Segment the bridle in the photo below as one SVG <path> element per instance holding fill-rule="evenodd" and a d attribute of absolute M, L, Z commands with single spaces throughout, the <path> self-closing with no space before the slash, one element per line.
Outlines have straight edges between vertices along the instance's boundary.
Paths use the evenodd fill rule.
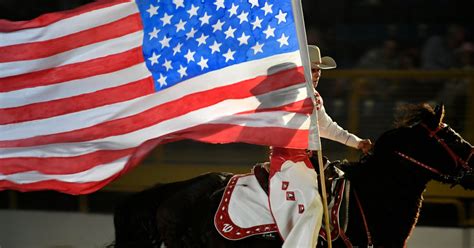
<path fill-rule="evenodd" d="M 444 149 L 447 152 L 454 162 L 456 168 L 458 167 L 462 167 L 456 176 L 451 175 L 442 173 L 434 167 L 421 162 L 416 159 L 401 152 L 395 151 L 396 154 L 412 163 L 430 171 L 438 175 L 442 178 L 446 180 L 452 181 L 458 184 L 463 177 L 472 173 L 472 168 L 470 168 L 468 164 L 474 153 L 474 151 L 472 148 L 470 153 L 466 159 L 463 159 L 453 151 L 451 147 L 441 138 L 439 137 L 438 132 L 445 129 L 449 129 L 448 125 L 444 123 L 440 123 L 440 124 L 436 129 L 432 130 L 424 123 L 419 123 L 419 125 L 426 129 L 430 138 L 434 138 Z"/>

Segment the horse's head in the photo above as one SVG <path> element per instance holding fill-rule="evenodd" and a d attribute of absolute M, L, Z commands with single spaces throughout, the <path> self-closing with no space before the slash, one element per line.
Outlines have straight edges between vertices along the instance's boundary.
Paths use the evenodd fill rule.
<path fill-rule="evenodd" d="M 425 104 L 424 105 L 408 106 L 405 114 L 398 122 L 399 126 L 405 128 L 407 142 L 404 146 L 394 151 L 397 155 L 415 165 L 434 174 L 433 178 L 445 183 L 462 185 L 465 189 L 474 189 L 473 169 L 474 165 L 474 148 L 455 131 L 443 122 L 444 112 L 444 105 L 439 105 L 433 110 L 429 105 Z"/>

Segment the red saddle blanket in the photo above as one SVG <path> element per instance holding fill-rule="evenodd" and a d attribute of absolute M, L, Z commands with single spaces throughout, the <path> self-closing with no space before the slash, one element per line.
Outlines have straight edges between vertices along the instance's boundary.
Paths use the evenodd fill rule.
<path fill-rule="evenodd" d="M 229 181 L 225 189 L 218 209 L 214 217 L 214 223 L 217 230 L 224 238 L 231 240 L 239 240 L 250 236 L 268 233 L 277 232 L 278 230 L 270 210 L 268 197 L 267 193 L 263 190 L 253 173 L 238 175 L 233 176 Z M 348 205 L 344 197 L 348 187 L 348 181 L 341 179 L 333 181 L 331 187 L 332 191 L 332 195 L 329 207 L 332 240 L 338 239 L 341 229 L 346 225 L 341 225 L 341 217 L 344 224 L 345 220 L 345 211 L 341 211 L 341 205 Z M 326 240 L 326 233 L 323 226 L 320 231 L 320 237 Z"/>

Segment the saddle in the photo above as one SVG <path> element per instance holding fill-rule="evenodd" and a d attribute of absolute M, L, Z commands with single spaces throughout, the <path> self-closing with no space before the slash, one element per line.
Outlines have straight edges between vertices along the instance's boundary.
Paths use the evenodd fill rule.
<path fill-rule="evenodd" d="M 214 223 L 217 230 L 224 238 L 231 240 L 237 240 L 256 235 L 263 235 L 275 232 L 278 230 L 271 214 L 268 201 L 269 183 L 269 162 L 256 164 L 248 174 L 234 175 L 227 185 L 217 211 L 214 218 Z M 345 232 L 348 220 L 347 216 L 349 199 L 349 182 L 344 179 L 344 174 L 337 166 L 342 162 L 336 161 L 331 163 L 326 163 L 325 171 L 326 179 L 326 185 L 331 223 L 331 236 L 333 241 L 338 238 L 341 230 Z M 324 225 L 320 231 L 320 236 L 326 241 L 326 233 Z"/>

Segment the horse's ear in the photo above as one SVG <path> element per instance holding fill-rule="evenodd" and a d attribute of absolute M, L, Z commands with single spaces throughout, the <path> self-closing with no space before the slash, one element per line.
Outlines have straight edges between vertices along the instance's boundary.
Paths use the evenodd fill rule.
<path fill-rule="evenodd" d="M 444 118 L 445 112 L 444 104 L 440 104 L 436 106 L 434 112 L 435 112 L 436 122 L 437 120 L 438 124 L 440 124 L 442 123 Z"/>

